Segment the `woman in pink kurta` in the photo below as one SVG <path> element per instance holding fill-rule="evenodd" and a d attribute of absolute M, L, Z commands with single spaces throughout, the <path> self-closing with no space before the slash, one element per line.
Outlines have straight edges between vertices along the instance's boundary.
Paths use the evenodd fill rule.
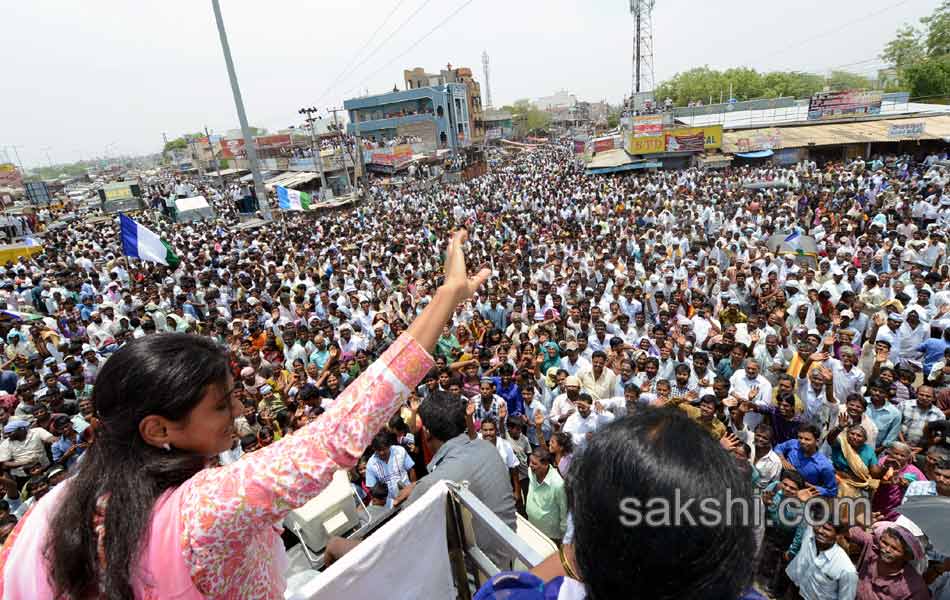
<path fill-rule="evenodd" d="M 281 440 L 226 467 L 202 469 L 205 458 L 230 447 L 234 418 L 241 408 L 230 401 L 233 385 L 221 352 L 200 337 L 178 334 L 146 336 L 129 344 L 107 362 L 98 378 L 94 400 L 103 427 L 96 443 L 88 450 L 79 473 L 50 492 L 25 515 L 0 551 L 0 600 L 60 598 L 283 598 L 285 559 L 279 534 L 283 517 L 321 492 L 337 470 L 352 468 L 369 442 L 434 363 L 429 353 L 458 304 L 471 296 L 488 275 L 487 269 L 469 279 L 461 250 L 466 233 L 458 232 L 448 245 L 444 285 L 408 330 L 315 421 Z M 142 488 L 155 493 L 138 524 L 129 516 L 141 512 Z M 195 386 L 190 399 L 171 392 L 187 382 Z M 76 513 L 91 516 L 87 525 L 67 519 Z M 65 549 L 93 559 L 84 563 Z M 131 548 L 124 561 L 116 549 Z"/>

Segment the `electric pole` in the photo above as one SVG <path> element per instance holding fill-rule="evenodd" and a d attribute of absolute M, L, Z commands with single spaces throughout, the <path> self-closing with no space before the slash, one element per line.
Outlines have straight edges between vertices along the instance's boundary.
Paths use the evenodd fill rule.
<path fill-rule="evenodd" d="M 333 108 L 327 110 L 333 114 L 334 127 L 343 145 L 344 152 L 342 155 L 343 160 L 344 174 L 346 178 L 347 188 L 351 193 L 353 190 L 352 184 L 346 164 L 346 156 L 349 152 L 346 140 L 337 118 L 337 112 L 345 110 L 341 108 Z M 354 169 L 356 161 L 352 161 L 352 154 L 350 154 L 351 158 L 351 162 L 354 162 Z"/>
<path fill-rule="evenodd" d="M 311 150 L 314 162 L 317 164 L 321 183 L 321 190 L 320 197 L 325 199 L 327 190 L 327 184 L 322 157 L 319 147 L 316 143 L 315 128 L 315 124 L 317 120 L 313 115 L 317 113 L 318 109 L 314 107 L 304 107 L 299 110 L 297 114 L 306 115 L 306 121 L 310 127 Z"/>
<path fill-rule="evenodd" d="M 247 157 L 254 182 L 256 193 L 263 218 L 269 222 L 272 218 L 269 201 L 260 171 L 255 143 L 250 131 L 233 62 L 231 56 L 229 45 L 218 0 L 211 0 L 224 56 L 244 141 Z"/>
<path fill-rule="evenodd" d="M 218 163 L 215 150 L 211 140 L 210 134 L 206 125 L 205 127 L 206 138 L 208 141 L 209 147 L 211 151 L 212 159 L 216 166 L 219 183 L 219 185 L 221 188 L 222 195 L 225 191 L 223 176 L 221 172 L 221 167 L 220 163 Z"/>

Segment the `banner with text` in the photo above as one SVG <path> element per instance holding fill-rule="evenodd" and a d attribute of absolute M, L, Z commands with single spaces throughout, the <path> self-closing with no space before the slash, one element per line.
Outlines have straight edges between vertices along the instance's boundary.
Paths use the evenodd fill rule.
<path fill-rule="evenodd" d="M 373 150 L 370 162 L 374 164 L 389 166 L 393 167 L 397 169 L 401 167 L 412 160 L 413 154 L 412 145 L 404 144 L 398 146 Z"/>
<path fill-rule="evenodd" d="M 655 154 L 669 152 L 689 152 L 720 148 L 722 144 L 722 125 L 713 125 L 715 126 L 670 129 L 662 135 L 643 137 L 630 136 L 627 141 L 627 152 L 634 155 Z M 702 145 L 698 141 L 702 139 Z"/>
<path fill-rule="evenodd" d="M 747 136 L 739 138 L 735 143 L 739 152 L 753 152 L 767 150 L 774 150 L 780 148 L 781 144 L 781 135 L 778 129 L 774 128 L 759 130 L 748 132 Z"/>
<path fill-rule="evenodd" d="M 808 111 L 808 120 L 831 120 L 866 115 L 876 115 L 881 113 L 882 91 L 873 91 L 848 90 L 835 92 L 822 92 L 814 94 L 810 99 Z"/>
<path fill-rule="evenodd" d="M 912 122 L 910 123 L 891 124 L 888 131 L 888 137 L 892 139 L 903 139 L 907 138 L 914 139 L 921 137 L 925 131 L 925 122 Z"/>
<path fill-rule="evenodd" d="M 633 117 L 633 124 L 632 129 L 634 137 L 646 137 L 662 135 L 664 126 L 664 115 L 643 115 Z"/>

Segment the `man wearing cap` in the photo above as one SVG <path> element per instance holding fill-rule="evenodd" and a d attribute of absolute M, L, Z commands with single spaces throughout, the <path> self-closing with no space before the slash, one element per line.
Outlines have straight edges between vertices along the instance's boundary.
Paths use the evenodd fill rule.
<path fill-rule="evenodd" d="M 72 469 L 76 465 L 89 443 L 82 440 L 80 436 L 74 429 L 70 418 L 65 415 L 58 415 L 52 421 L 53 432 L 59 436 L 52 444 L 51 448 L 53 461 L 62 465 L 68 469 Z"/>
<path fill-rule="evenodd" d="M 10 419 L 4 427 L 3 431 L 6 437 L 0 444 L 0 469 L 9 470 L 14 477 L 25 481 L 27 474 L 23 468 L 35 464 L 40 464 L 44 468 L 50 464 L 45 446 L 50 445 L 56 440 L 56 436 L 41 428 L 31 428 L 27 421 L 19 419 Z"/>
<path fill-rule="evenodd" d="M 585 358 L 579 355 L 579 347 L 576 341 L 569 341 L 565 347 L 566 355 L 560 359 L 560 368 L 568 372 L 569 375 L 576 376 L 580 371 L 591 368 L 591 363 Z"/>

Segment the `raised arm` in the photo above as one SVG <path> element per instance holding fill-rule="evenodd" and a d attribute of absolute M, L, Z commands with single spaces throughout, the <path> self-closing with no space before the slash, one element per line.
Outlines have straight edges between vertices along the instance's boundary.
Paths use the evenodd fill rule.
<path fill-rule="evenodd" d="M 209 592 L 214 582 L 230 576 L 226 571 L 237 553 L 229 542 L 244 533 L 251 535 L 280 522 L 289 511 L 304 504 L 324 490 L 337 470 L 352 468 L 374 436 L 398 408 L 401 401 L 435 364 L 430 354 L 445 323 L 459 303 L 471 295 L 489 274 L 485 269 L 472 279 L 467 276 L 462 248 L 466 234 L 462 231 L 455 234 L 448 248 L 445 268 L 446 278 L 433 300 L 402 336 L 339 396 L 331 409 L 297 432 L 226 467 L 202 471 L 181 487 L 181 536 L 187 564 L 203 566 L 202 570 L 191 569 L 193 580 L 203 592 Z"/>

